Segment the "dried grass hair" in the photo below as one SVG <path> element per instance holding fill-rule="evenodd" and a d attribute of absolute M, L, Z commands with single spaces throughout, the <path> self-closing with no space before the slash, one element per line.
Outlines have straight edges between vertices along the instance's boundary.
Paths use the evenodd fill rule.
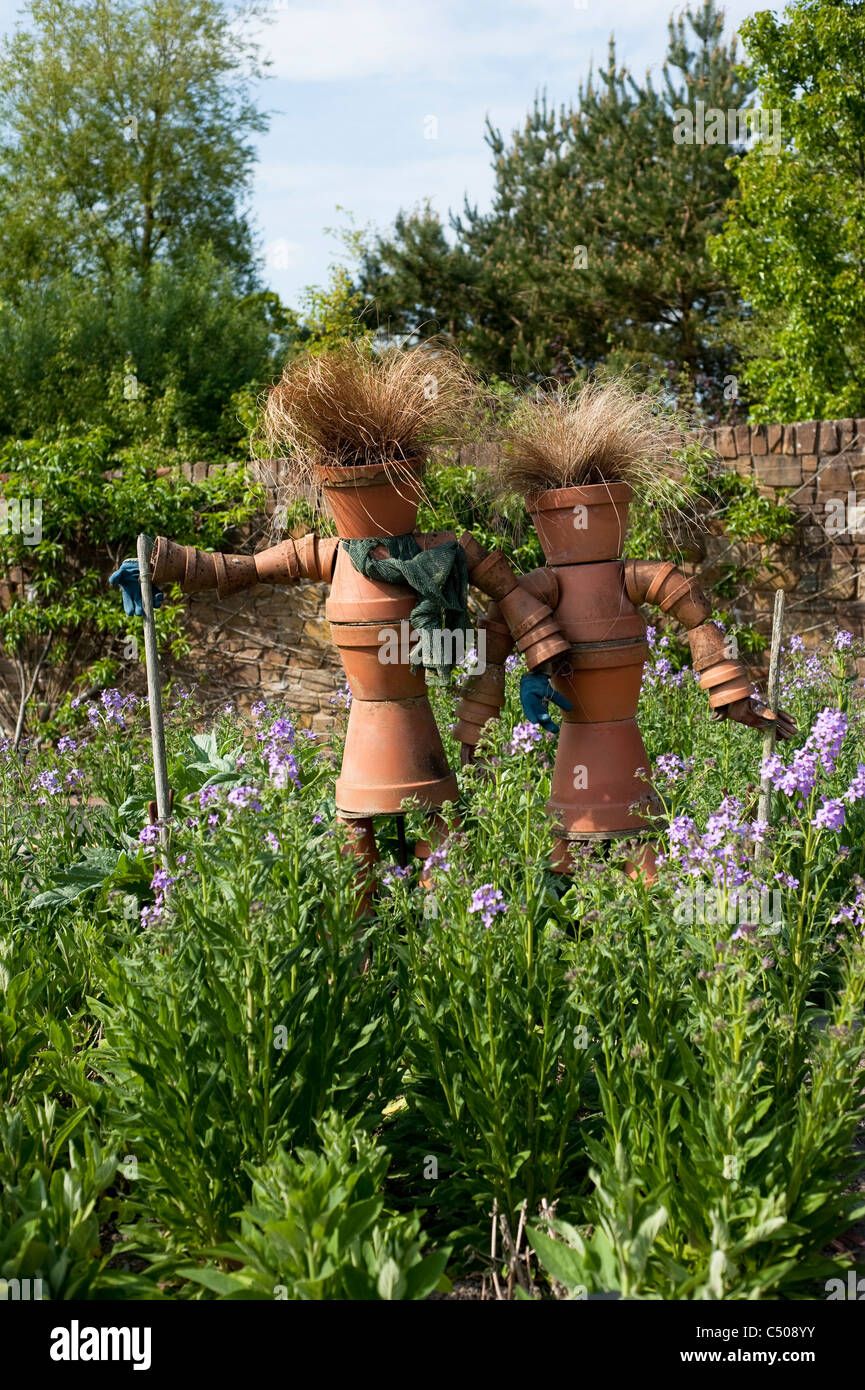
<path fill-rule="evenodd" d="M 504 432 L 501 461 L 496 470 L 497 487 L 502 495 L 525 494 L 552 489 L 595 484 L 627 483 L 645 494 L 667 486 L 681 472 L 674 455 L 686 445 L 682 420 L 662 408 L 654 396 L 634 390 L 623 380 L 602 381 L 591 379 L 579 385 L 542 391 L 518 404 Z"/>
<path fill-rule="evenodd" d="M 347 341 L 316 356 L 307 356 L 287 364 L 280 381 L 267 393 L 264 409 L 264 430 L 272 454 L 285 454 L 295 486 L 314 485 L 320 465 L 358 466 L 382 463 L 397 475 L 409 460 L 417 458 L 431 441 L 456 437 L 461 418 L 471 399 L 472 385 L 466 368 L 454 350 L 428 341 L 422 347 L 375 350 L 367 341 Z"/>

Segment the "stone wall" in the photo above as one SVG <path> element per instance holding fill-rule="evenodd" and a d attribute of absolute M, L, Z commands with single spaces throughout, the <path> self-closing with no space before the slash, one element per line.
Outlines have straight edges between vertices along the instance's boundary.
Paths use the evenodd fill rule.
<path fill-rule="evenodd" d="M 763 496 L 784 501 L 796 509 L 800 520 L 791 543 L 777 546 L 731 545 L 719 537 L 709 537 L 705 558 L 697 568 L 708 586 L 717 580 L 725 557 L 755 568 L 750 595 L 733 605 L 736 616 L 769 634 L 775 589 L 782 586 L 787 593 L 785 630 L 800 634 L 807 646 L 815 646 L 838 627 L 849 629 L 857 638 L 865 637 L 865 418 L 779 425 L 719 428 L 705 436 L 725 466 L 753 479 Z M 861 521 L 856 513 L 856 496 L 863 502 Z"/>

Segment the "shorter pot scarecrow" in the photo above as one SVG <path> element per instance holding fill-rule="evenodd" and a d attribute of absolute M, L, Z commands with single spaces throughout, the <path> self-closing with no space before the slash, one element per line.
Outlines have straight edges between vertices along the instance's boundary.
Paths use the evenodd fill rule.
<path fill-rule="evenodd" d="M 661 806 L 646 777 L 650 762 L 635 718 L 648 646 L 641 604 L 654 604 L 688 629 L 693 665 L 716 718 L 728 718 L 762 730 L 774 726 L 779 738 L 791 737 L 796 724 L 783 710 L 773 715 L 755 696 L 745 668 L 730 655 L 724 633 L 710 620 L 711 604 L 699 585 L 670 562 L 622 558 L 630 502 L 637 488 L 663 495 L 664 463 L 681 438 L 648 401 L 617 382 L 604 386 L 591 382 L 573 396 L 564 391 L 524 403 L 505 439 L 499 481 L 502 492 L 522 492 L 548 563 L 520 582 L 552 611 L 570 647 L 567 654 L 543 665 L 551 680 L 550 694 L 564 710 L 547 810 L 557 834 L 552 867 L 559 873 L 571 872 L 573 846 L 636 838 L 647 829 L 647 812 Z M 488 668 L 468 682 L 458 713 L 456 736 L 463 745 L 462 762 L 471 761 L 487 720 L 498 717 L 504 701 L 504 661 L 513 646 L 506 623 L 494 604 L 486 615 Z M 655 872 L 654 850 L 643 842 L 629 867 L 651 879 Z M 536 678 L 527 682 L 526 712 L 538 723 Z"/>
<path fill-rule="evenodd" d="M 458 799 L 457 779 L 448 764 L 427 694 L 427 684 L 448 678 L 455 644 L 447 640 L 468 628 L 466 605 L 468 582 L 496 601 L 508 638 L 524 652 L 530 670 L 568 649 L 546 602 L 522 586 L 501 552 L 488 553 L 467 534 L 415 532 L 423 489 L 423 444 L 460 420 L 470 385 L 458 359 L 444 351 L 413 350 L 378 353 L 348 342 L 336 350 L 290 364 L 267 398 L 265 418 L 269 443 L 286 451 L 292 486 L 312 482 L 320 489 L 338 532 L 335 538 L 311 533 L 251 555 L 207 553 L 157 537 L 150 570 L 155 585 L 177 582 L 185 593 L 215 588 L 221 598 L 259 583 L 287 585 L 304 580 L 331 585 L 325 612 L 342 659 L 352 696 L 341 771 L 335 786 L 337 817 L 350 828 L 350 843 L 365 882 L 378 856 L 373 823 L 375 816 L 400 813 L 408 799 L 430 812 L 429 838 L 415 845 L 415 854 L 425 859 L 445 832 L 440 808 Z M 361 895 L 360 912 L 369 909 L 369 889 Z"/>

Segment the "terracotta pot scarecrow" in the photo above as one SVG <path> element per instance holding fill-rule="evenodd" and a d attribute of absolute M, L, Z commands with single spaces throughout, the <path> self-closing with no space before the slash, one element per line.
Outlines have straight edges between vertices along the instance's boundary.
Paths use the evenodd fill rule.
<path fill-rule="evenodd" d="M 532 487 L 523 494 L 548 563 L 522 580 L 523 586 L 551 609 L 570 650 L 546 666 L 563 715 L 547 811 L 557 832 L 552 868 L 561 873 L 571 872 L 573 845 L 636 838 L 647 828 L 646 812 L 661 806 L 647 779 L 649 759 L 635 718 L 648 646 L 640 605 L 653 604 L 687 628 L 694 667 L 715 715 L 762 729 L 775 726 L 779 738 L 790 737 L 796 725 L 783 710 L 775 716 L 753 696 L 753 686 L 742 664 L 728 655 L 727 639 L 710 617 L 712 605 L 694 578 L 689 578 L 671 562 L 621 558 L 633 488 L 624 478 L 631 475 L 638 486 L 641 459 L 655 469 L 670 442 L 643 402 L 623 387 L 589 384 L 575 400 L 558 396 L 547 402 L 532 402 L 515 428 L 504 461 L 505 485 L 586 478 L 576 486 Z M 497 663 L 469 682 L 458 712 L 456 735 L 463 745 L 463 763 L 471 759 L 487 720 L 498 717 L 504 700 L 504 662 L 513 645 L 506 625 L 494 605 L 487 614 L 487 651 Z M 647 879 L 654 876 L 654 850 L 644 842 L 634 861 Z"/>
<path fill-rule="evenodd" d="M 352 694 L 341 772 L 335 786 L 337 817 L 351 828 L 351 844 L 365 882 L 378 855 L 373 824 L 375 816 L 399 813 L 408 799 L 431 812 L 429 839 L 416 844 L 415 853 L 425 859 L 445 831 L 438 810 L 458 797 L 457 779 L 449 767 L 427 693 L 427 681 L 446 678 L 451 663 L 444 645 L 454 626 L 468 627 L 465 602 L 468 581 L 496 601 L 508 636 L 524 652 L 530 669 L 568 650 L 546 603 L 521 584 L 501 552 L 488 553 L 467 534 L 415 532 L 424 474 L 419 441 L 437 419 L 451 411 L 462 384 L 454 361 L 433 359 L 417 350 L 376 360 L 348 346 L 338 354 L 290 367 L 270 396 L 267 408 L 274 438 L 287 442 L 301 458 L 313 440 L 308 475 L 318 483 L 339 535 L 288 539 L 253 556 L 202 552 L 158 537 L 151 558 L 153 584 L 177 583 L 185 593 L 215 588 L 221 598 L 258 583 L 290 584 L 304 580 L 331 585 L 325 610 Z M 433 374 L 439 389 L 425 396 L 419 385 Z M 361 897 L 359 912 L 369 910 L 368 885 Z M 383 414 L 398 415 L 397 430 Z"/>

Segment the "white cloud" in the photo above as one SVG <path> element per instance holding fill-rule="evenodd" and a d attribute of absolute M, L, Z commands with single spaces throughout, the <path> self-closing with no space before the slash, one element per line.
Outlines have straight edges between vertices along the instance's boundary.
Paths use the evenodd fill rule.
<path fill-rule="evenodd" d="M 543 59 L 557 70 L 570 63 L 583 67 L 590 53 L 602 58 L 611 31 L 615 30 L 620 51 L 629 55 L 639 69 L 643 53 L 655 56 L 663 49 L 673 0 L 585 0 L 585 9 L 568 0 L 477 0 L 469 6 L 464 0 L 325 0 L 314 6 L 303 0 L 274 0 L 272 19 L 263 36 L 276 76 L 298 82 L 337 82 L 368 78 L 402 79 L 420 77 L 447 83 L 474 73 L 479 83 L 494 65 Z M 754 9 L 753 0 L 726 0 L 728 30 Z"/>

